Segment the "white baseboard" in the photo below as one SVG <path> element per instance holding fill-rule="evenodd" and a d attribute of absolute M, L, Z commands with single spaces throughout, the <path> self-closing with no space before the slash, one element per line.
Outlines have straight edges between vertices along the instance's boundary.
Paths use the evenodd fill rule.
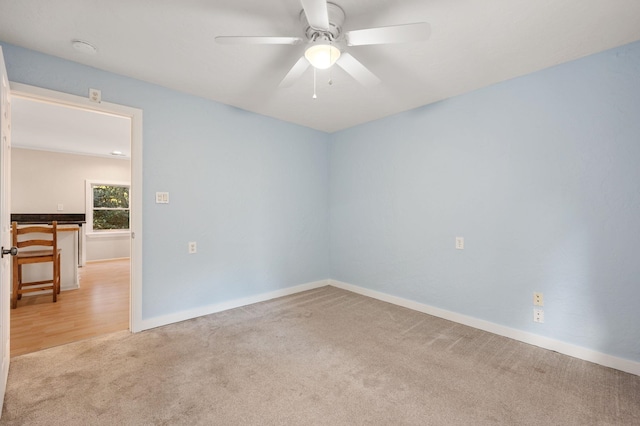
<path fill-rule="evenodd" d="M 479 319 L 377 291 L 338 281 L 329 279 L 309 283 L 261 294 L 191 309 L 163 316 L 145 319 L 141 321 L 140 331 L 154 328 L 186 320 L 244 306 L 294 294 L 305 291 L 329 285 L 379 300 L 431 315 L 485 331 L 580 359 L 640 376 L 640 362 L 620 358 L 568 343 Z"/>
<path fill-rule="evenodd" d="M 130 260 L 130 255 L 126 257 L 108 258 L 102 259 L 86 260 L 85 263 L 87 264 L 106 263 L 110 262 L 126 260 Z"/>
<path fill-rule="evenodd" d="M 178 312 L 168 315 L 144 319 L 141 322 L 140 331 L 146 330 L 211 314 L 248 305 L 286 296 L 305 291 L 329 285 L 329 280 L 322 280 L 314 282 L 308 283 L 257 295 L 228 301 Z"/>
<path fill-rule="evenodd" d="M 633 361 L 617 357 L 546 337 L 504 326 L 439 308 L 369 289 L 334 280 L 328 280 L 329 285 L 393 304 L 448 320 L 519 341 L 580 359 L 640 376 L 640 362 Z"/>

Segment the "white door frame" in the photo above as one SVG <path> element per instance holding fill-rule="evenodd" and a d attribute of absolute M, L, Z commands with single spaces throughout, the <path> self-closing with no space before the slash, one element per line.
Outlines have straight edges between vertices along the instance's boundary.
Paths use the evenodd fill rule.
<path fill-rule="evenodd" d="M 1 45 L 0 47 L 0 113 L 0 145 L 0 219 L 0 238 L 3 249 L 9 249 L 11 245 L 9 226 L 10 220 L 10 180 L 11 175 L 10 168 L 11 117 L 10 94 L 10 85 L 6 70 Z M 11 256 L 4 255 L 0 264 L 0 399 L 0 410 L 2 409 L 7 382 L 10 359 L 9 341 L 10 337 L 10 320 L 9 307 L 11 279 L 10 281 L 12 263 Z"/>
<path fill-rule="evenodd" d="M 130 320 L 129 329 L 133 332 L 142 331 L 142 204 L 143 196 L 142 173 L 142 110 L 132 107 L 104 102 L 95 102 L 83 97 L 18 83 L 10 82 L 11 95 L 13 96 L 89 110 L 130 118 L 131 122 L 131 161 L 130 228 L 132 235 L 131 241 L 130 304 Z"/>

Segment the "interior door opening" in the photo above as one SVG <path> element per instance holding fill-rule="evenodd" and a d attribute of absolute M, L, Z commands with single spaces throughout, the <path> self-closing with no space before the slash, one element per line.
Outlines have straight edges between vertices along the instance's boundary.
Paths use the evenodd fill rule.
<path fill-rule="evenodd" d="M 67 265 L 71 257 L 78 267 L 76 276 L 68 276 L 59 300 L 54 304 L 48 294 L 25 297 L 16 309 L 11 311 L 10 328 L 11 357 L 34 351 L 120 330 L 139 331 L 140 312 L 141 244 L 133 237 L 141 228 L 139 193 L 141 189 L 141 111 L 117 105 L 92 103 L 87 99 L 28 86 L 12 84 L 13 115 L 12 172 L 12 214 L 47 213 L 61 218 L 91 208 L 87 202 L 86 190 L 88 182 L 125 183 L 129 185 L 129 230 L 98 229 L 82 224 L 77 234 L 76 253 L 73 248 L 67 249 Z M 34 117 L 38 109 L 43 109 L 49 123 L 39 123 Z M 46 140 L 38 142 L 38 126 L 53 128 L 45 131 Z M 126 122 L 126 145 L 116 139 L 123 135 L 122 129 L 114 129 Z M 46 192 L 38 194 L 37 189 L 46 180 L 52 181 Z M 73 124 L 63 125 L 64 130 L 60 130 L 59 125 L 68 114 Z M 73 127 L 78 134 L 64 133 Z M 100 146 L 111 139 L 113 144 Z M 34 326 L 36 316 L 41 325 Z M 26 105 L 33 108 L 21 109 Z"/>

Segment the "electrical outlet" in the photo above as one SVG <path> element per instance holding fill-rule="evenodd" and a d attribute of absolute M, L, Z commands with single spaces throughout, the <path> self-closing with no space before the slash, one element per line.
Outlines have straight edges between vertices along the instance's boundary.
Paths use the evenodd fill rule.
<path fill-rule="evenodd" d="M 189 242 L 188 245 L 188 252 L 189 254 L 193 254 L 197 252 L 197 247 L 196 242 Z"/>
<path fill-rule="evenodd" d="M 533 297 L 533 304 L 536 306 L 544 306 L 544 302 L 543 293 L 539 292 L 534 292 Z"/>
<path fill-rule="evenodd" d="M 462 237 L 456 237 L 455 240 L 455 248 L 459 250 L 463 250 L 464 248 L 464 238 Z"/>
<path fill-rule="evenodd" d="M 101 103 L 101 90 L 90 88 L 89 91 L 89 99 L 94 102 L 99 103 Z"/>
<path fill-rule="evenodd" d="M 533 318 L 534 322 L 540 323 L 544 323 L 544 312 L 542 309 L 538 309 L 534 308 L 533 311 Z"/>
<path fill-rule="evenodd" d="M 57 206 L 57 211 L 63 211 L 64 209 L 64 207 L 62 203 L 59 203 Z"/>

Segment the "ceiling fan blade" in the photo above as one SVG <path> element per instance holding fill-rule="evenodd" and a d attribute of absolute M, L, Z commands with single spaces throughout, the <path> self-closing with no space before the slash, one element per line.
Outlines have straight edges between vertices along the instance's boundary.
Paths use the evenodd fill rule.
<path fill-rule="evenodd" d="M 301 0 L 302 5 L 307 19 L 311 27 L 317 30 L 328 31 L 329 29 L 329 22 L 328 9 L 326 0 Z"/>
<path fill-rule="evenodd" d="M 296 45 L 301 43 L 303 39 L 299 37 L 282 37 L 260 36 L 215 36 L 215 41 L 220 44 L 232 45 L 241 44 L 247 44 L 254 45 L 258 44 L 285 45 Z"/>
<path fill-rule="evenodd" d="M 381 81 L 377 76 L 370 71 L 360 62 L 348 53 L 344 52 L 340 57 L 336 63 L 339 66 L 360 83 L 365 86 L 373 86 L 380 83 Z"/>
<path fill-rule="evenodd" d="M 392 26 L 374 28 L 350 31 L 346 33 L 346 37 L 348 46 L 355 46 L 379 44 L 383 44 L 400 43 L 426 40 L 430 35 L 430 25 L 425 22 L 416 23 Z"/>
<path fill-rule="evenodd" d="M 310 65 L 307 59 L 303 55 L 294 65 L 283 79 L 279 85 L 279 87 L 285 88 L 290 86 L 298 79 L 299 79 L 304 72 Z"/>

